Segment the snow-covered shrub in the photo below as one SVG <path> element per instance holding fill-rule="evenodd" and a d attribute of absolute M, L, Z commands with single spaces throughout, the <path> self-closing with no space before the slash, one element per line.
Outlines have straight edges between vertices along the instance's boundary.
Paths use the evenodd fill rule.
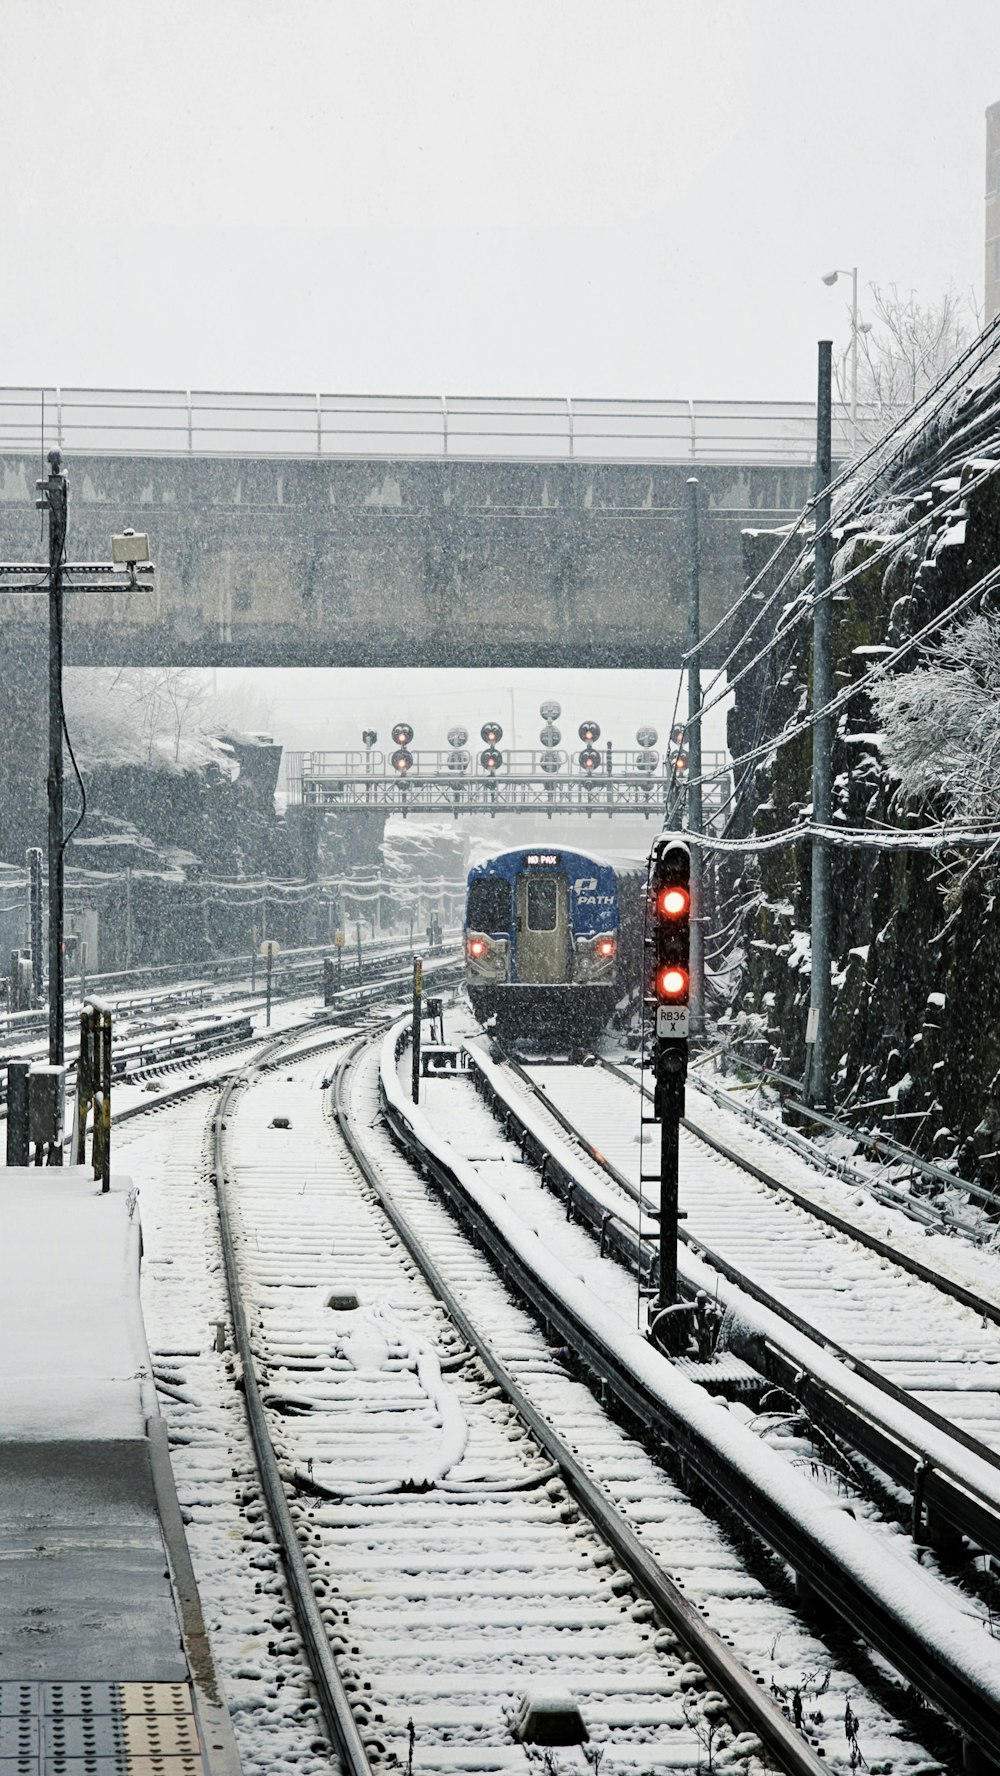
<path fill-rule="evenodd" d="M 934 648 L 925 650 L 921 666 L 888 680 L 875 691 L 873 700 L 883 732 L 882 753 L 898 784 L 897 799 L 964 823 L 995 822 L 1000 814 L 1000 619 L 981 612 L 943 637 Z"/>

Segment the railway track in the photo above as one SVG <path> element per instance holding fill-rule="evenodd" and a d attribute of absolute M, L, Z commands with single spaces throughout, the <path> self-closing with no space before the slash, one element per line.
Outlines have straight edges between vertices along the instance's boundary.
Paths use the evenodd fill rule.
<path fill-rule="evenodd" d="M 221 1007 L 238 1007 L 242 1015 L 252 1015 L 263 1006 L 266 996 L 263 986 L 252 985 L 245 957 L 225 958 L 185 971 L 181 965 L 167 965 L 162 969 L 142 969 L 92 976 L 87 984 L 87 995 L 111 1010 L 116 1030 L 128 1031 L 130 1052 L 152 1043 L 172 1020 L 179 1025 L 185 1017 L 238 1015 Z M 412 951 L 402 940 L 392 939 L 369 943 L 361 952 L 360 965 L 355 951 L 335 974 L 335 1001 L 349 1003 L 352 995 L 373 979 L 393 976 L 409 961 Z M 282 952 L 274 966 L 272 996 L 274 1003 L 324 990 L 324 962 L 332 955 L 329 945 Z M 47 1008 L 23 1012 L 0 1014 L 0 1067 L 9 1056 L 44 1058 Z M 78 1037 L 78 1023 L 68 1013 L 65 1034 L 67 1052 L 72 1052 Z M 256 973 L 262 977 L 265 964 L 260 962 Z"/>
<path fill-rule="evenodd" d="M 169 1012 L 115 1043 L 113 1093 L 116 1101 L 124 1088 L 139 1088 L 157 1095 L 159 1103 L 171 1103 L 202 1088 L 205 1061 L 227 1061 L 237 1067 L 241 1056 L 251 1054 L 268 1036 L 254 1031 L 254 1020 L 260 1016 L 259 1008 L 212 1015 L 199 1012 L 193 1022 L 180 1022 Z M 356 1018 L 393 991 L 406 992 L 411 978 L 409 958 L 402 964 L 395 950 L 390 954 L 371 957 L 361 982 L 354 982 L 336 992 L 333 1004 L 316 1011 L 301 1027 L 307 1028 L 319 1017 L 337 1021 Z M 448 982 L 457 965 L 457 957 L 447 954 L 427 960 L 424 970 L 429 983 Z M 114 1123 L 145 1113 L 148 1105 L 130 1103 L 130 1092 L 126 1089 L 126 1110 L 115 1109 Z M 5 1072 L 0 1081 L 0 1120 L 6 1117 L 7 1086 Z M 67 1082 L 67 1099 L 71 1099 L 75 1086 L 75 1066 L 71 1058 Z M 170 1089 L 170 1079 L 187 1073 L 189 1080 L 180 1088 Z M 67 1047 L 72 1058 L 77 1031 L 67 1031 Z M 5 1068 L 7 1056 L 0 1058 L 0 1068 Z M 32 1059 L 30 1048 L 23 1052 Z"/>
<path fill-rule="evenodd" d="M 923 1634 L 924 1611 L 914 1598 L 906 1605 L 907 1574 L 899 1591 L 887 1569 L 879 1573 L 888 1541 L 875 1539 L 866 1555 L 860 1543 L 852 1550 L 849 1535 L 836 1549 L 816 1521 L 803 1541 L 802 1534 L 808 1514 L 808 1500 L 803 1498 L 798 1517 L 785 1496 L 780 1474 L 768 1474 L 764 1463 L 751 1481 L 752 1452 L 724 1448 L 725 1438 L 708 1447 L 699 1433 L 711 1430 L 709 1419 L 696 1428 L 697 1403 L 677 1397 L 656 1401 L 622 1371 L 614 1356 L 568 1313 L 544 1304 L 545 1290 L 504 1252 L 504 1238 L 486 1225 L 494 1219 L 461 1168 L 449 1186 L 466 1200 L 483 1239 L 493 1248 L 497 1261 L 517 1270 L 519 1281 L 597 1378 L 672 1446 L 678 1459 L 694 1471 L 804 1577 L 847 1621 L 859 1625 L 870 1641 L 956 1722 L 967 1739 L 990 1754 L 999 1741 L 997 1708 L 1000 1691 L 1000 1667 L 989 1636 L 989 1613 L 981 1611 L 979 1652 L 974 1632 L 968 1644 L 968 1657 L 979 1659 L 979 1698 L 959 1696 L 947 1643 L 952 1628 L 960 1634 L 972 1626 L 970 1599 L 941 1587 L 936 1604 L 927 1598 L 927 1608 L 951 1616 L 951 1629 L 939 1636 Z M 965 1512 L 973 1528 L 996 1541 L 1000 1493 L 993 1453 L 960 1427 L 949 1437 L 950 1426 L 929 1408 L 926 1416 L 905 1413 L 871 1388 L 865 1404 L 869 1417 L 877 1406 L 875 1423 L 880 1441 L 893 1446 L 915 1488 L 914 1511 L 918 1528 L 938 1530 L 950 1522 L 949 1511 L 956 1507 L 963 1528 Z M 529 1185 L 512 1186 L 517 1158 L 527 1151 L 537 1163 L 546 1144 L 539 1131 L 537 1104 L 534 1117 L 509 1108 L 513 1094 L 504 1089 L 505 1119 L 512 1143 L 491 1155 L 496 1167 L 506 1167 L 501 1195 L 506 1203 L 516 1194 L 519 1214 L 526 1216 L 546 1257 L 566 1238 L 557 1215 L 555 1225 L 545 1219 L 536 1185 L 531 1206 L 520 1206 Z M 580 1148 L 560 1174 L 560 1162 L 550 1159 L 559 1143 L 548 1140 L 549 1178 L 575 1213 L 586 1215 L 600 1234 L 605 1249 L 617 1243 L 609 1229 L 625 1230 L 621 1197 L 616 1207 L 606 1191 L 592 1193 L 588 1210 L 586 1167 L 599 1171 L 598 1162 Z M 599 1126 L 603 1150 L 609 1146 L 607 1105 L 600 1107 L 600 1077 L 592 1071 L 557 1067 L 542 1070 L 554 1096 L 558 1096 L 557 1082 L 571 1081 L 586 1094 L 586 1115 L 579 1118 L 593 1134 Z M 821 1345 L 811 1347 L 827 1360 L 816 1393 L 838 1394 L 834 1360 Z M 599 1260 L 586 1268 L 587 1281 L 599 1303 L 605 1303 L 607 1288 Z M 808 1361 L 803 1339 L 792 1341 L 795 1372 Z M 702 1264 L 699 1286 L 709 1290 L 721 1280 Z M 466 1154 L 470 1143 L 488 1141 L 481 1130 L 465 1135 Z M 788 1353 L 788 1328 L 780 1328 L 776 1346 Z M 715 1371 L 715 1389 L 725 1389 L 724 1366 Z M 857 1410 L 859 1382 L 847 1395 Z M 451 1162 L 438 1166 L 443 1188 Z M 798 1374 L 803 1395 L 809 1378 L 807 1371 Z M 798 1451 L 798 1461 L 811 1459 L 808 1447 Z M 874 1584 L 869 1586 L 866 1565 L 873 1569 Z M 809 1550 L 810 1535 L 819 1536 Z"/>
<path fill-rule="evenodd" d="M 770 1766 L 799 1770 L 852 1766 L 852 1744 L 880 1764 L 934 1765 L 847 1661 L 834 1658 L 721 1532 L 567 1370 L 565 1356 L 516 1303 L 379 1122 L 379 1057 L 369 1042 L 337 1075 L 323 1114 L 330 1059 L 274 1045 L 268 1067 L 227 1086 L 212 1133 L 213 1162 L 248 1341 L 241 1360 L 249 1399 L 257 1370 L 261 1408 L 315 1614 L 314 1641 L 335 1651 L 342 1692 L 327 1707 L 342 1768 L 435 1771 L 608 1769 L 642 1775 L 719 1763 L 756 1768 L 762 1738 Z M 175 1231 L 167 1202 L 186 1169 L 171 1143 L 171 1185 L 143 1216 L 150 1256 L 151 1336 L 196 1548 L 202 1519 L 218 1575 L 220 1501 L 232 1462 L 245 1501 L 234 1530 L 260 1564 L 254 1658 L 228 1662 L 238 1710 L 254 1715 L 248 1767 L 267 1769 L 278 1743 L 259 1753 L 261 1719 L 302 1714 L 297 1769 L 322 1754 L 284 1598 L 274 1533 L 234 1443 L 234 1403 L 218 1375 L 230 1358 L 205 1342 L 205 1307 L 183 1312 L 184 1335 L 166 1274 L 182 1250 L 213 1276 L 205 1173 Z M 517 1740 L 519 1709 L 534 1692 L 535 1720 L 552 1722 L 571 1694 L 592 1737 L 557 1750 Z M 218 1389 L 227 1454 L 205 1433 L 204 1402 Z M 257 1675 L 253 1705 L 243 1692 L 252 1668 Z"/>

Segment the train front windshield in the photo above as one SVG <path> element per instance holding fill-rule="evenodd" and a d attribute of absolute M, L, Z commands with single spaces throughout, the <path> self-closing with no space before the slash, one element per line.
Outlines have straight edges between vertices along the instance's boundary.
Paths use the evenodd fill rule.
<path fill-rule="evenodd" d="M 511 885 L 501 878 L 490 878 L 473 882 L 469 888 L 467 907 L 467 925 L 469 929 L 492 935 L 506 934 L 511 928 Z"/>
<path fill-rule="evenodd" d="M 533 876 L 527 879 L 527 923 L 530 930 L 538 932 L 555 930 L 558 921 L 559 903 L 559 879 L 552 875 Z"/>

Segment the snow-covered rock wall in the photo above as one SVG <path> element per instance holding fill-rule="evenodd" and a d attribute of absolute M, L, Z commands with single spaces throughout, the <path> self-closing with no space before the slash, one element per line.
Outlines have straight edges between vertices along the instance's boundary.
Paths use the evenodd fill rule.
<path fill-rule="evenodd" d="M 955 1156 L 963 1174 L 1000 1187 L 1000 1018 L 1000 923 L 996 915 L 997 867 L 987 853 L 833 848 L 833 1053 L 838 1103 L 892 1100 L 899 1139 L 943 1160 Z M 836 534 L 835 574 L 859 570 L 833 601 L 833 686 L 839 692 L 1000 565 L 1000 378 L 975 394 L 974 456 L 962 454 L 970 429 L 968 402 L 946 426 L 940 417 L 912 445 L 895 478 L 886 477 Z M 739 910 L 734 992 L 725 1022 L 739 1046 L 796 1077 L 803 1073 L 809 987 L 810 849 L 803 843 L 726 859 L 722 877 Z M 730 721 L 730 749 L 736 757 L 774 743 L 750 769 L 732 833 L 763 835 L 791 827 L 811 803 L 809 731 L 782 744 L 781 732 L 807 713 L 811 691 L 811 619 L 804 618 L 738 685 Z M 847 827 L 927 827 L 946 807 L 945 780 L 918 804 L 904 796 L 886 758 L 876 702 L 862 690 L 835 717 L 833 818 Z M 767 566 L 779 539 L 775 532 L 745 534 L 747 581 Z M 810 560 L 768 613 L 771 634 L 786 621 L 790 602 L 805 598 L 811 577 Z M 981 612 L 1000 620 L 989 590 L 973 595 L 951 630 Z M 764 624 L 736 654 L 734 671 L 760 650 L 769 633 Z M 893 673 L 921 670 L 933 656 L 933 637 L 926 652 L 911 651 Z M 762 606 L 752 599 L 740 615 L 745 628 Z M 778 580 L 773 567 L 759 590 L 764 597 Z"/>

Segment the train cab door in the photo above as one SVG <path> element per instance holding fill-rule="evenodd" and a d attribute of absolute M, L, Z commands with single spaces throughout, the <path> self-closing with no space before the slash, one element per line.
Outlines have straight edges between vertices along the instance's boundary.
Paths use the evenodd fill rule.
<path fill-rule="evenodd" d="M 566 982 L 570 977 L 568 884 L 565 876 L 552 871 L 527 870 L 516 879 L 516 929 L 517 977 L 520 983 L 551 984 Z"/>

